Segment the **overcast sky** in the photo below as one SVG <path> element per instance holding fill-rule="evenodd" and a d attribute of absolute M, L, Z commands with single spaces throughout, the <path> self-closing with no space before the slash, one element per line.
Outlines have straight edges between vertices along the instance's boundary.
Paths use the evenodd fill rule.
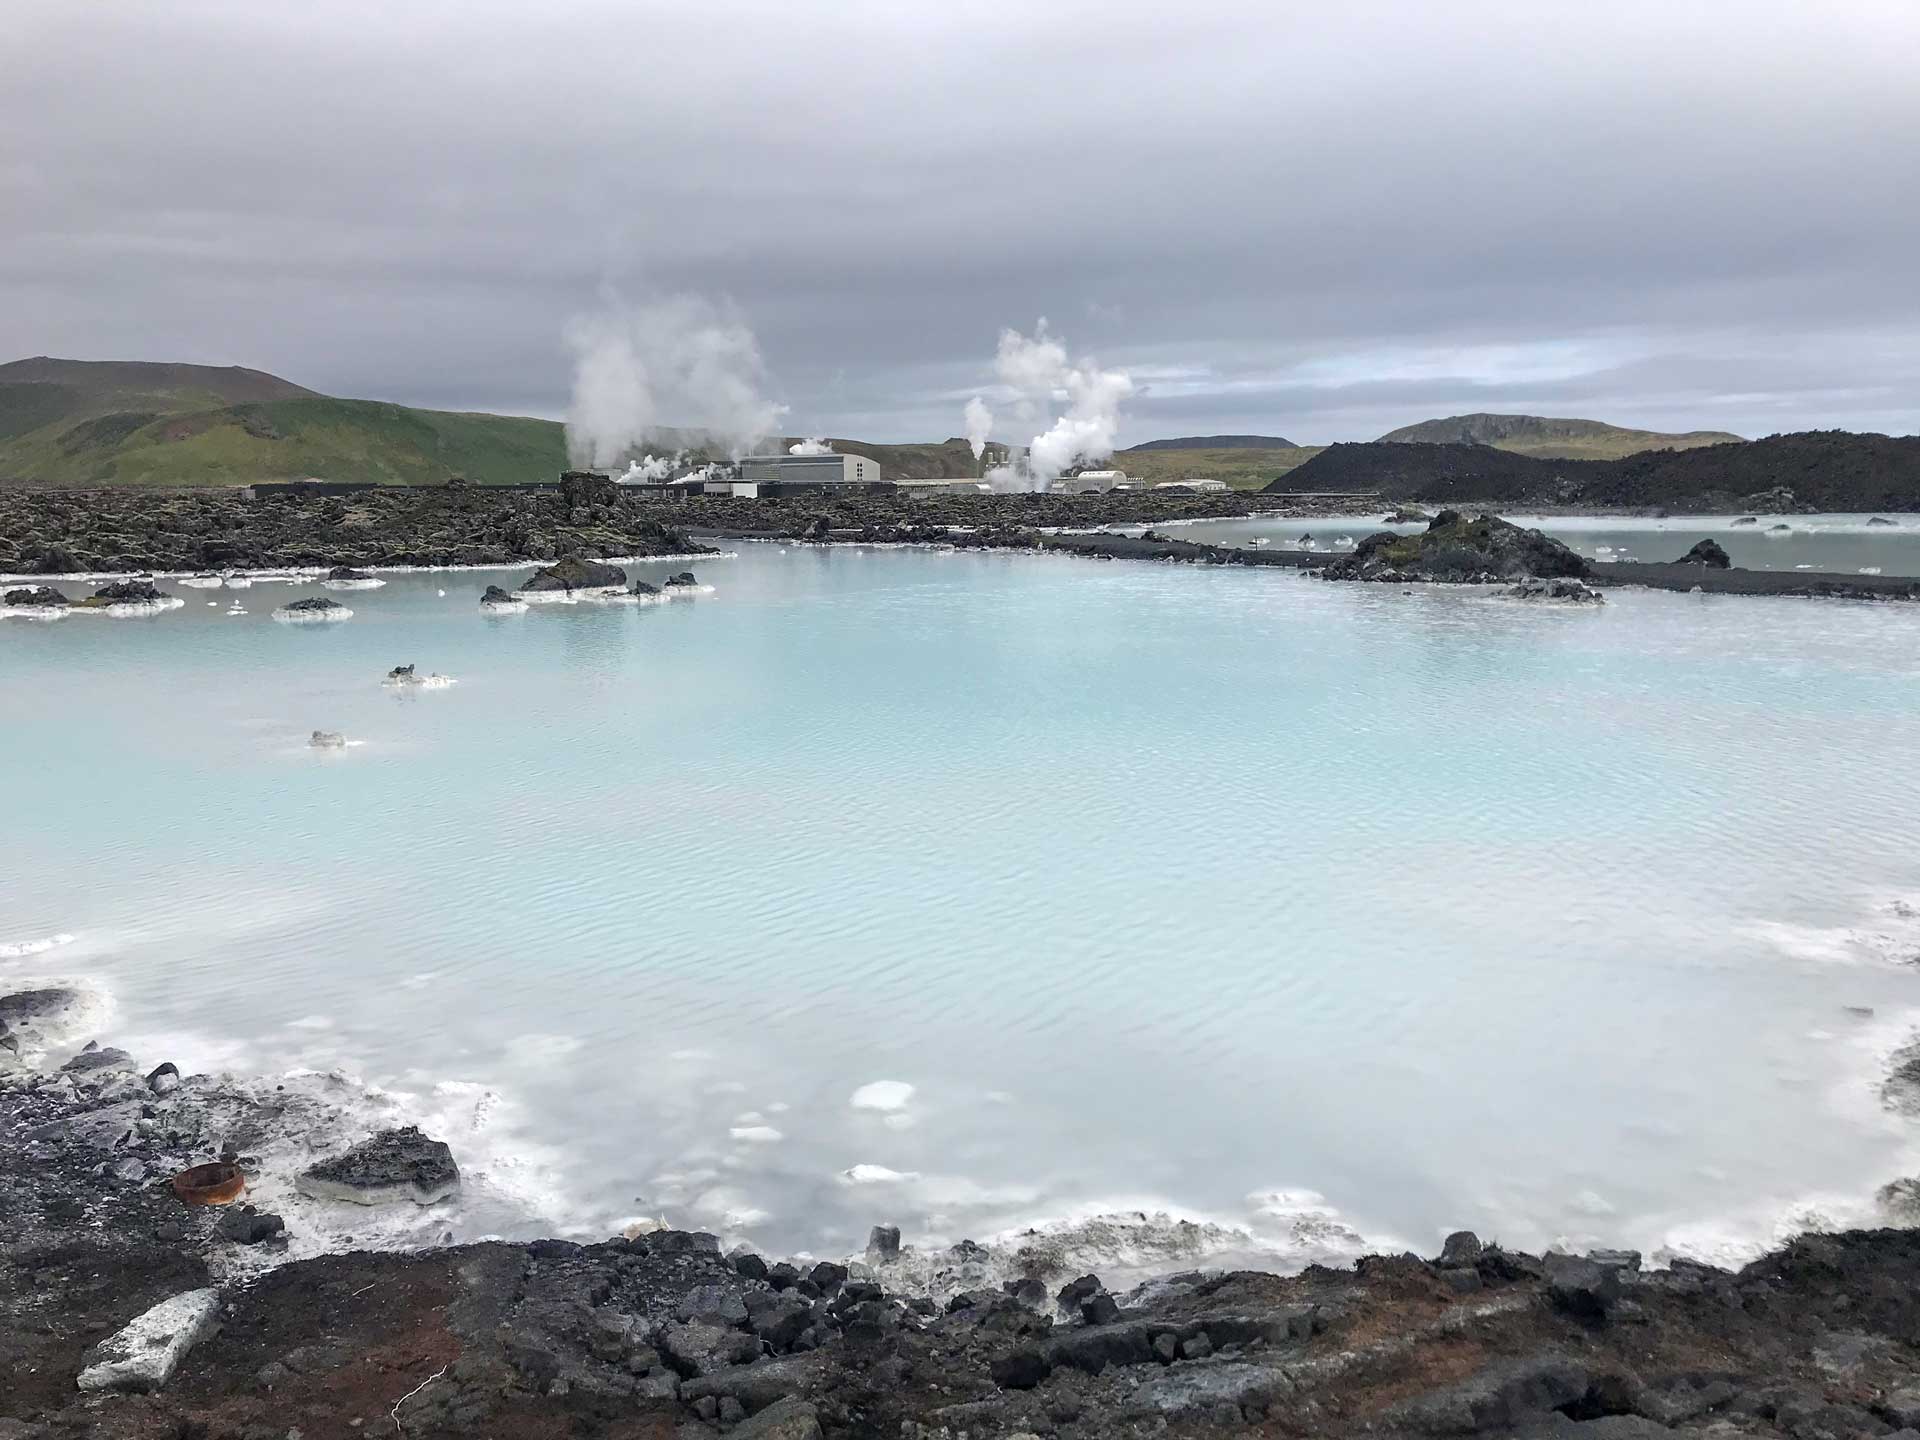
<path fill-rule="evenodd" d="M 1913 0 L 1610 0 L 1600 3 L 954 0 L 942 5 L 739 0 L 260 4 L 260 0 L 9 0 L 0 68 L 0 354 L 162 359 L 257 366 L 330 393 L 558 416 L 569 403 L 568 323 L 615 293 L 636 301 L 686 291 L 733 302 L 754 330 L 793 431 L 905 440 L 960 434 L 963 401 L 990 376 L 998 331 L 1046 317 L 1071 349 L 1135 374 L 1121 443 L 1183 433 L 1263 432 L 1318 444 L 1464 410 L 1524 410 L 1660 428 L 1920 430 L 1920 4 Z"/>

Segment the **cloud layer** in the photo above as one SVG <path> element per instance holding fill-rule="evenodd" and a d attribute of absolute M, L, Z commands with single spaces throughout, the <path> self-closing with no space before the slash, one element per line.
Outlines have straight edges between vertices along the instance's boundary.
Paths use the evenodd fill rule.
<path fill-rule="evenodd" d="M 1120 443 L 1185 431 L 1265 430 L 1308 441 L 1364 437 L 1431 414 L 1494 408 L 1581 414 L 1663 428 L 1920 427 L 1920 295 L 1910 257 L 1920 226 L 1920 12 L 1906 0 L 1734 0 L 1572 7 L 1485 0 L 1344 5 L 959 2 L 929 7 L 594 3 L 263 6 L 208 0 L 138 8 L 21 0 L 0 63 L 0 312 L 7 351 L 254 364 L 330 392 L 563 416 L 573 380 L 565 327 L 605 293 L 706 296 L 750 325 L 792 430 L 885 438 L 944 437 L 991 374 L 995 336 L 1040 314 L 1136 382 Z"/>

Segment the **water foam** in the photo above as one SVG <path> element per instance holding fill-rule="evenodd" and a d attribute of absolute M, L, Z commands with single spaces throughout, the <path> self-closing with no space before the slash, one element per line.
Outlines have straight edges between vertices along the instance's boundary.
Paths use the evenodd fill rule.
<path fill-rule="evenodd" d="M 0 959 L 16 959 L 39 954 L 74 942 L 76 936 L 71 933 L 61 932 L 53 935 L 32 940 L 0 944 Z"/>

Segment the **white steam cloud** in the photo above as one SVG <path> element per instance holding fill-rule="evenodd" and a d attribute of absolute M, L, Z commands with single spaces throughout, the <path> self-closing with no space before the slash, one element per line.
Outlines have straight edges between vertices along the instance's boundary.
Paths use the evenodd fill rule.
<path fill-rule="evenodd" d="M 685 294 L 634 306 L 611 300 L 599 314 L 578 317 L 567 327 L 566 340 L 575 357 L 572 397 L 566 423 L 569 456 L 574 464 L 605 468 L 620 464 L 654 434 L 671 429 L 676 440 L 691 437 L 740 458 L 773 432 L 787 409 L 763 394 L 767 375 L 755 336 L 732 306 Z"/>
<path fill-rule="evenodd" d="M 824 440 L 811 437 L 789 446 L 789 453 L 798 456 L 808 456 L 831 455 L 836 453 Z"/>
<path fill-rule="evenodd" d="M 1125 370 L 1102 370 L 1090 358 L 1071 363 L 1064 342 L 1050 334 L 1043 317 L 1031 339 L 1010 328 L 1001 333 L 995 364 L 996 375 L 1005 398 L 1013 403 L 1015 414 L 1046 420 L 1047 428 L 1032 438 L 1026 466 L 999 466 L 988 473 L 987 480 L 996 490 L 1044 490 L 1071 466 L 1106 459 L 1113 453 L 1122 403 L 1135 392 L 1134 382 Z M 968 402 L 965 413 L 968 439 L 978 457 L 993 423 L 993 413 L 978 395 Z"/>
<path fill-rule="evenodd" d="M 685 452 L 677 451 L 672 455 L 656 456 L 650 453 L 639 460 L 632 462 L 625 473 L 617 478 L 617 484 L 632 484 L 661 483 L 670 478 L 683 461 Z"/>
<path fill-rule="evenodd" d="M 964 412 L 965 432 L 975 459 L 979 460 L 982 456 L 994 423 L 993 413 L 980 396 L 975 396 L 968 401 Z"/>

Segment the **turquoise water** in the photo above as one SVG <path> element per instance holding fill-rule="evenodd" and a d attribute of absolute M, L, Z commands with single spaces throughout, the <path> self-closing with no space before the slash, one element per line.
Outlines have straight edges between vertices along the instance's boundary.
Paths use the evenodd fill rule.
<path fill-rule="evenodd" d="M 1446 1230 L 1729 1255 L 1807 1217 L 1855 1215 L 1877 1184 L 1920 1166 L 1908 1129 L 1876 1104 L 1877 1068 L 1920 1009 L 1920 930 L 1887 907 L 1920 889 L 1920 609 L 1622 592 L 1596 613 L 1533 608 L 1473 593 L 1337 586 L 1302 576 L 1022 556 L 749 547 L 698 567 L 716 594 L 647 610 L 581 603 L 487 618 L 475 602 L 490 573 L 394 575 L 336 626 L 275 625 L 269 610 L 312 585 L 201 593 L 156 618 L 1 622 L 0 944 L 71 931 L 72 945 L 0 963 L 0 980 L 85 974 L 112 994 L 111 1036 L 184 1066 L 344 1068 L 416 1105 L 467 1166 L 470 1200 L 451 1229 L 596 1232 L 643 1213 L 721 1229 L 772 1249 L 856 1250 L 875 1221 L 945 1240 L 1100 1212 L 1164 1208 L 1244 1230 L 1218 1240 L 1284 1259 L 1371 1242 L 1431 1245 Z M 380 677 L 404 661 L 458 678 L 445 692 L 396 694 Z M 365 742 L 341 755 L 306 748 L 315 727 Z"/>
<path fill-rule="evenodd" d="M 1583 516 L 1532 516 L 1514 512 L 1506 517 L 1555 536 L 1581 553 L 1600 562 L 1627 560 L 1655 563 L 1677 560 L 1702 538 L 1713 538 L 1725 548 L 1734 566 L 1758 570 L 1806 570 L 1844 574 L 1881 573 L 1891 576 L 1920 576 L 1920 517 L 1908 513 L 1877 517 L 1893 523 L 1875 526 L 1869 514 L 1770 515 L 1757 517 L 1757 524 L 1740 525 L 1736 515 L 1671 517 L 1666 520 Z M 1268 545 L 1295 546 L 1305 534 L 1324 552 L 1382 529 L 1379 511 L 1366 515 L 1309 520 L 1264 518 L 1201 522 L 1180 528 L 1180 537 L 1242 546 L 1257 540 Z M 1421 526 L 1390 527 L 1409 533 Z"/>

